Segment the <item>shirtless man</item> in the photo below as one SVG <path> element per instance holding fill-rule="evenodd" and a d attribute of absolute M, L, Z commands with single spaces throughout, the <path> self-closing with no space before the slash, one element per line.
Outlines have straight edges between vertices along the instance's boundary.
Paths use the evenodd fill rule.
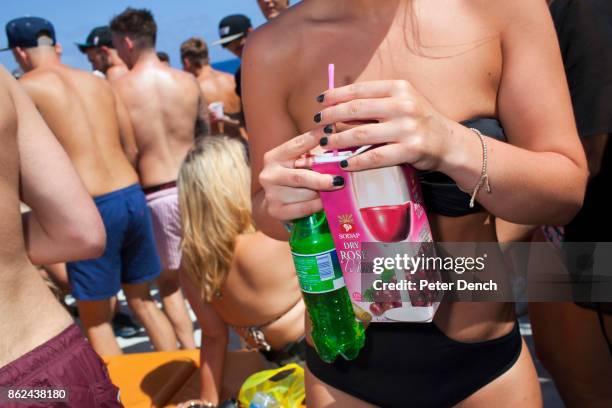
<path fill-rule="evenodd" d="M 156 252 L 151 222 L 135 170 L 123 151 L 127 151 L 133 162 L 136 151 L 127 112 L 114 93 L 108 82 L 89 73 L 71 68 L 61 63 L 57 48 L 53 26 L 46 20 L 34 16 L 13 20 L 7 24 L 7 32 L 14 57 L 25 72 L 20 82 L 69 156 L 89 193 L 94 199 L 105 225 L 107 236 L 106 250 L 101 258 L 68 263 L 67 268 L 73 295 L 77 301 L 80 317 L 87 335 L 94 349 L 102 356 L 121 354 L 110 323 L 115 307 L 114 297 L 122 286 L 129 305 L 145 327 L 155 348 L 159 350 L 171 350 L 176 348 L 176 340 L 171 325 L 155 304 L 150 295 L 150 283 L 159 275 L 161 268 Z"/>
<path fill-rule="evenodd" d="M 227 114 L 230 118 L 240 116 L 241 110 L 241 104 L 240 99 L 235 91 L 236 85 L 234 77 L 227 73 L 213 69 L 209 63 L 209 57 L 207 44 L 202 38 L 192 37 L 181 44 L 180 52 L 184 71 L 188 72 L 196 76 L 201 89 L 208 102 L 221 102 L 223 105 L 224 114 Z M 213 125 L 213 133 L 230 133 L 237 126 L 228 126 L 228 129 L 224 129 L 226 122 L 215 122 Z"/>
<path fill-rule="evenodd" d="M 128 72 L 128 68 L 118 55 L 112 43 L 110 28 L 107 26 L 101 26 L 93 29 L 88 36 L 85 43 L 77 43 L 79 50 L 86 55 L 92 66 L 94 73 L 98 73 L 112 81 Z"/>
<path fill-rule="evenodd" d="M 252 27 L 250 19 L 246 15 L 237 14 L 224 17 L 219 23 L 219 33 L 220 39 L 212 43 L 214 45 L 220 45 L 229 51 L 237 57 L 242 59 L 242 55 L 246 42 L 247 38 L 252 31 Z M 241 97 L 241 68 L 240 66 L 234 75 L 236 86 L 235 91 L 238 96 Z"/>
<path fill-rule="evenodd" d="M 180 243 L 181 233 L 176 182 L 180 165 L 197 136 L 209 134 L 207 105 L 196 80 L 192 75 L 169 67 L 159 61 L 155 49 L 157 27 L 150 11 L 128 8 L 110 22 L 115 49 L 131 70 L 112 84 L 127 106 L 135 133 L 139 153 L 138 170 L 152 215 L 158 249 L 164 270 L 157 281 L 166 313 L 173 324 L 178 338 L 184 348 L 195 348 L 192 325 L 178 281 L 178 270 L 180 263 Z"/>
<path fill-rule="evenodd" d="M 184 71 L 191 73 L 195 75 L 202 90 L 209 102 L 222 102 L 224 106 L 224 113 L 233 114 L 240 112 L 240 99 L 235 92 L 235 81 L 232 75 L 212 68 L 209 63 L 209 56 L 207 44 L 202 38 L 192 37 L 181 44 L 180 52 Z"/>
<path fill-rule="evenodd" d="M 30 400 L 19 404 L 7 399 L 9 390 L 52 384 L 53 388 L 67 388 L 69 406 L 122 407 L 118 400 L 118 389 L 112 384 L 102 361 L 95 353 L 69 315 L 53 296 L 33 264 L 45 264 L 100 256 L 104 250 L 104 227 L 94 205 L 65 152 L 59 144 L 23 90 L 4 68 L 0 66 L 0 136 L 3 146 L 0 150 L 0 239 L 3 244 L 0 253 L 0 374 L 0 406 L 10 408 L 44 406 Z M 32 209 L 22 218 L 20 214 L 20 199 Z"/>

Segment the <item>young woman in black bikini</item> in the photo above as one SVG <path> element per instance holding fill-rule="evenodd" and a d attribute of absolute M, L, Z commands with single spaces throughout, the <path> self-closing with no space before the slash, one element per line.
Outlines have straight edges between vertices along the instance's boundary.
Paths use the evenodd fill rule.
<path fill-rule="evenodd" d="M 576 132 L 557 42 L 546 3 L 527 0 L 506 1 L 390 0 L 304 0 L 251 35 L 243 61 L 243 99 L 249 130 L 253 176 L 254 215 L 259 227 L 272 237 L 288 239 L 281 223 L 322 209 L 317 190 L 342 188 L 342 180 L 305 169 L 301 156 L 321 144 L 328 149 L 370 144 L 386 144 L 347 161 L 347 169 L 353 171 L 408 162 L 421 171 L 445 174 L 423 173 L 426 206 L 436 241 L 495 241 L 494 215 L 525 224 L 561 225 L 571 219 L 581 205 L 586 179 L 585 159 Z M 309 406 L 454 406 L 541 406 L 539 386 L 531 358 L 518 331 L 511 303 L 457 303 L 441 305 L 433 324 L 371 324 L 367 330 L 366 346 L 357 361 L 325 365 L 311 349 L 307 356 L 307 400 Z M 336 64 L 337 89 L 325 92 L 326 66 L 330 61 Z M 479 206 L 469 207 L 470 196 L 476 189 Z M 489 192 L 482 174 L 485 150 Z M 496 118 L 491 120 L 460 123 L 468 118 Z M 468 127 L 482 131 L 483 138 Z"/>

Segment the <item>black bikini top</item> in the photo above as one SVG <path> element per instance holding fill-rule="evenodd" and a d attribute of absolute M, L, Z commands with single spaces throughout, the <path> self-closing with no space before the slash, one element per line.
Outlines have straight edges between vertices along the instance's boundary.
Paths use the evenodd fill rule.
<path fill-rule="evenodd" d="M 460 190 L 452 179 L 443 173 L 430 171 L 421 171 L 418 174 L 420 180 L 425 206 L 427 210 L 441 215 L 454 217 L 461 216 L 483 211 L 483 207 L 476 201 L 473 208 L 469 208 L 470 195 Z M 469 128 L 476 128 L 484 135 L 505 142 L 507 141 L 504 131 L 500 123 L 497 119 L 482 118 L 475 118 L 461 122 L 461 124 Z"/>

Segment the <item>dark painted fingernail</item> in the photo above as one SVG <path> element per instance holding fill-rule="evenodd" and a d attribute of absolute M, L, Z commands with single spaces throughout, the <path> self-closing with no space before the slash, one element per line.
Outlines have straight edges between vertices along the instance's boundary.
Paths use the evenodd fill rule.
<path fill-rule="evenodd" d="M 333 133 L 333 126 L 330 124 L 329 124 L 324 127 L 323 131 L 325 134 L 329 134 Z"/>
<path fill-rule="evenodd" d="M 320 112 L 318 113 L 314 116 L 314 121 L 317 123 L 321 122 L 322 116 L 321 118 L 321 114 Z"/>
<path fill-rule="evenodd" d="M 343 186 L 344 184 L 344 178 L 341 176 L 335 176 L 333 179 L 333 186 Z"/>
<path fill-rule="evenodd" d="M 321 95 L 317 96 L 316 100 L 318 101 L 316 102 L 322 103 L 324 100 L 325 95 L 323 94 L 319 94 Z"/>
<path fill-rule="evenodd" d="M 340 167 L 344 168 L 348 167 L 348 161 L 346 160 L 342 160 L 340 163 Z"/>
<path fill-rule="evenodd" d="M 328 143 L 328 138 L 326 137 L 322 137 L 319 142 L 320 146 L 326 146 Z"/>

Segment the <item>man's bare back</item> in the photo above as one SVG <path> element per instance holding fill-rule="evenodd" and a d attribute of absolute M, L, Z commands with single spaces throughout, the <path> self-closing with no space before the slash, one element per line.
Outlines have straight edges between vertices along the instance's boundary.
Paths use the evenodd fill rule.
<path fill-rule="evenodd" d="M 196 137 L 209 134 L 208 107 L 195 78 L 188 74 L 171 68 L 161 62 L 156 52 L 157 25 L 151 10 L 128 8 L 110 22 L 113 47 L 131 71 L 112 83 L 127 107 L 131 120 L 139 153 L 138 171 L 152 219 L 153 229 L 163 270 L 157 282 L 164 309 L 183 348 L 195 348 L 192 323 L 178 281 L 178 271 L 180 264 L 180 249 L 181 231 L 176 182 L 180 167 L 188 151 L 194 143 Z"/>
<path fill-rule="evenodd" d="M 0 151 L 0 235 L 0 330 L 0 368 L 56 335 L 72 323 L 72 319 L 55 299 L 32 263 L 49 263 L 99 255 L 103 249 L 104 241 L 103 225 L 93 204 L 84 189 L 62 148 L 57 142 L 24 92 L 0 65 L 0 139 L 3 147 Z M 30 206 L 33 212 L 22 220 L 20 212 L 20 198 Z"/>
<path fill-rule="evenodd" d="M 224 113 L 229 114 L 235 114 L 241 111 L 240 99 L 235 92 L 236 83 L 234 77 L 230 74 L 213 69 L 211 66 L 204 66 L 201 70 L 197 77 L 198 82 L 204 94 L 209 102 L 223 102 L 224 108 Z"/>
<path fill-rule="evenodd" d="M 144 56 L 129 72 L 112 83 L 128 110 L 132 123 L 139 153 L 138 170 L 144 188 L 176 180 L 180 166 L 188 150 L 192 146 L 197 132 L 196 124 L 202 115 L 207 116 L 206 106 L 197 83 L 191 75 L 169 67 L 163 64 L 156 58 L 148 58 Z"/>
<path fill-rule="evenodd" d="M 120 100 L 116 97 L 108 82 L 89 73 L 57 63 L 50 66 L 41 66 L 25 74 L 20 81 L 46 121 L 70 157 L 91 196 L 98 196 L 133 184 L 138 182 L 138 176 L 125 154 L 122 143 L 129 152 L 129 146 L 133 144 L 129 121 Z"/>

